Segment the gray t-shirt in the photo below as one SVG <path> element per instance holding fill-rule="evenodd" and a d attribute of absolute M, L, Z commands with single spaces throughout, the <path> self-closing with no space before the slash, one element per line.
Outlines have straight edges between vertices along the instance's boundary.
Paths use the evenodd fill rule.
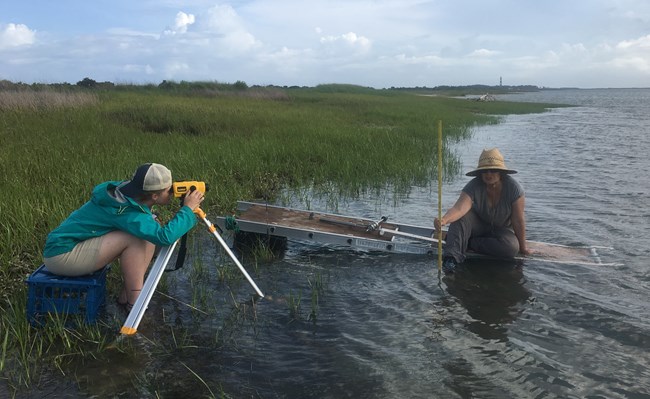
<path fill-rule="evenodd" d="M 502 186 L 501 198 L 494 208 L 490 207 L 488 203 L 487 188 L 480 175 L 471 180 L 462 190 L 472 199 L 472 210 L 486 223 L 496 227 L 511 227 L 512 204 L 524 194 L 523 188 L 515 179 L 508 175 L 502 175 Z"/>

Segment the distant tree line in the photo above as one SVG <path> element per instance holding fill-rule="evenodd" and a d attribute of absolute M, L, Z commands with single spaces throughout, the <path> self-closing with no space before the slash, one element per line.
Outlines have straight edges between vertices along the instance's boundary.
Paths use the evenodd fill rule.
<path fill-rule="evenodd" d="M 26 89 L 37 90 L 51 89 L 60 90 L 72 90 L 77 88 L 96 89 L 110 89 L 116 86 L 113 82 L 98 82 L 87 77 L 75 84 L 71 84 L 66 82 L 62 83 L 35 83 L 29 84 L 21 82 L 16 83 L 6 80 L 0 80 L 0 90 L 28 90 Z"/>
<path fill-rule="evenodd" d="M 538 86 L 532 85 L 518 85 L 514 86 L 510 85 L 484 85 L 477 84 L 473 85 L 469 85 L 455 86 L 445 85 L 430 87 L 423 86 L 421 87 L 391 87 L 390 90 L 404 91 L 421 93 L 422 94 L 435 94 L 461 96 L 466 95 L 495 94 L 503 94 L 519 92 L 534 92 L 542 90 Z"/>
<path fill-rule="evenodd" d="M 152 84 L 135 85 L 131 84 L 117 84 L 107 81 L 103 82 L 99 82 L 86 76 L 75 84 L 65 83 L 51 83 L 47 84 L 41 83 L 34 83 L 30 84 L 19 82 L 15 83 L 8 80 L 0 80 L 0 90 L 19 90 L 30 89 L 34 90 L 49 89 L 74 89 L 78 88 L 106 90 L 126 88 L 143 88 L 148 89 L 157 88 L 170 91 L 201 91 L 208 90 L 231 91 L 245 91 L 250 87 L 243 81 L 236 81 L 234 84 L 205 81 L 181 81 L 179 82 L 164 80 L 158 85 Z"/>
<path fill-rule="evenodd" d="M 180 81 L 164 80 L 159 84 L 143 84 L 139 85 L 129 84 L 117 84 L 107 81 L 102 82 L 86 77 L 74 84 L 67 83 L 35 83 L 29 84 L 20 82 L 16 83 L 6 80 L 0 80 L 0 90 L 42 90 L 46 89 L 63 90 L 88 89 L 101 90 L 138 89 L 160 89 L 171 92 L 194 92 L 211 93 L 228 92 L 233 93 L 246 91 L 251 88 L 258 89 L 262 88 L 271 89 L 312 89 L 311 87 L 301 86 L 249 86 L 243 81 L 237 81 L 233 83 L 222 83 L 215 81 Z M 452 86 L 446 85 L 430 87 L 425 86 L 407 87 L 391 87 L 383 90 L 411 92 L 422 94 L 435 94 L 456 96 L 488 94 L 501 94 L 517 92 L 527 92 L 543 90 L 537 86 L 529 85 L 510 86 L 506 85 L 478 85 Z M 347 84 L 321 84 L 312 88 L 324 92 L 342 92 L 350 91 L 354 92 L 375 91 L 373 88 Z"/>

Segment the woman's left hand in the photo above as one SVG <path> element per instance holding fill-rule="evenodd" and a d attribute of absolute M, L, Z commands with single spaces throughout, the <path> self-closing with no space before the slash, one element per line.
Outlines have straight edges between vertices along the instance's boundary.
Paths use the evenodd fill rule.
<path fill-rule="evenodd" d="M 533 255 L 534 253 L 535 252 L 529 249 L 525 248 L 526 249 L 520 250 L 520 254 L 524 255 L 525 256 Z"/>

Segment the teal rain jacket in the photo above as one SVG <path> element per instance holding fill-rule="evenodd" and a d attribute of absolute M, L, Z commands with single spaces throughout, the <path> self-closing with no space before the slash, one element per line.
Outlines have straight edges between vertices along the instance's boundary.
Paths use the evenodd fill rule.
<path fill-rule="evenodd" d="M 94 188 L 91 199 L 80 208 L 75 211 L 47 236 L 43 257 L 47 258 L 66 253 L 72 250 L 76 244 L 91 238 L 102 236 L 112 231 L 121 230 L 160 246 L 168 246 L 172 244 L 195 226 L 197 221 L 193 212 L 188 206 L 182 206 L 178 213 L 165 226 L 161 226 L 154 218 L 149 208 L 120 193 L 116 188 L 125 182 L 115 181 L 109 181 L 98 185 Z"/>

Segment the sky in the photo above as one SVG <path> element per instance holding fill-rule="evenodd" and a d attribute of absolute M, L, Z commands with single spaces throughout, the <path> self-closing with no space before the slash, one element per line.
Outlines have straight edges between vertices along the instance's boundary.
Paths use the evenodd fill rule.
<path fill-rule="evenodd" d="M 85 78 L 123 84 L 157 84 L 165 80 L 178 81 L 245 82 L 249 85 L 310 86 L 333 83 L 352 84 L 376 88 L 478 85 L 535 85 L 541 87 L 650 87 L 650 0 L 239 0 L 221 1 L 187 0 L 2 0 L 0 4 L 0 80 L 30 83 L 75 83 Z"/>

